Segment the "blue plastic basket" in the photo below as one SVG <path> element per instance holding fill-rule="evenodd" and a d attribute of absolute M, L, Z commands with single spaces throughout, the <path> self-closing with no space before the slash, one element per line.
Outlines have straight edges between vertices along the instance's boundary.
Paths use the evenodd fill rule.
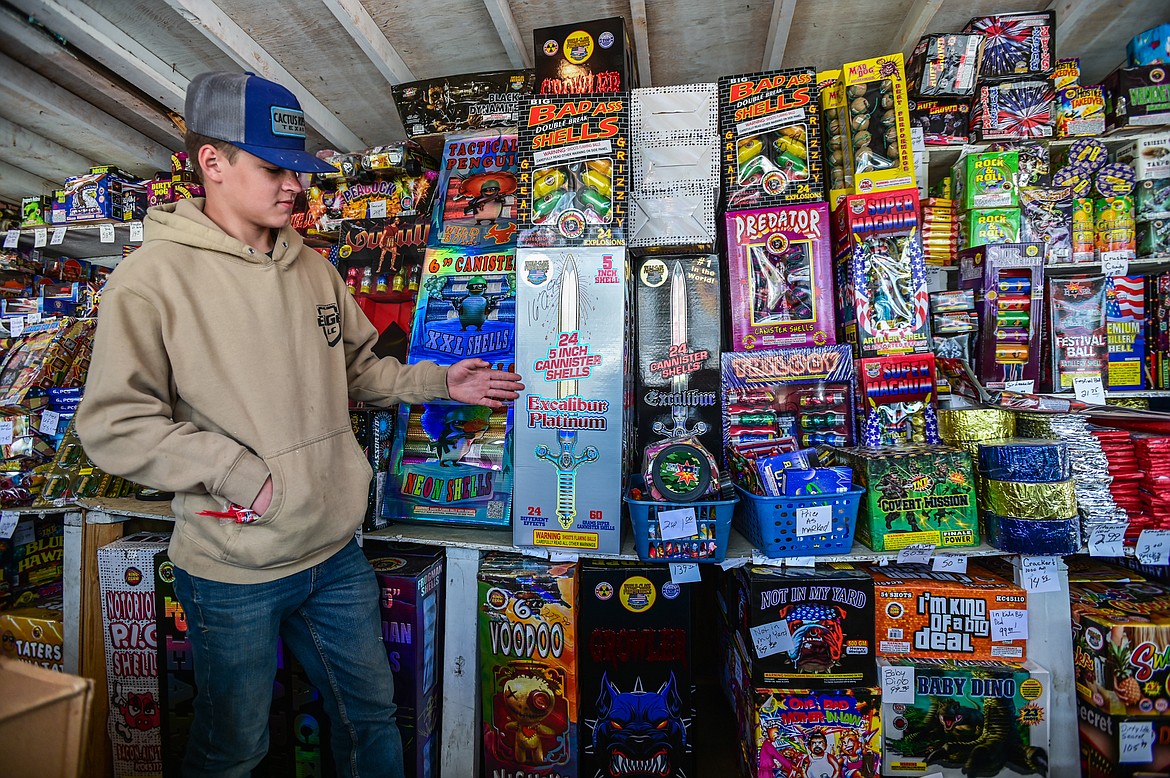
<path fill-rule="evenodd" d="M 741 497 L 740 508 L 735 511 L 734 523 L 738 531 L 747 537 L 755 547 L 768 556 L 774 558 L 847 554 L 852 548 L 857 514 L 864 489 L 854 489 L 846 492 L 813 496 L 789 497 L 763 497 L 751 494 L 737 484 L 736 488 Z M 832 532 L 819 535 L 797 536 L 796 515 L 797 508 L 832 505 Z"/>
<path fill-rule="evenodd" d="M 726 555 L 732 519 L 738 499 L 701 501 L 678 503 L 635 500 L 630 495 L 630 489 L 642 486 L 642 478 L 631 478 L 625 497 L 634 533 L 635 548 L 641 560 L 652 562 L 718 563 L 723 561 Z M 659 512 L 693 507 L 701 534 L 667 541 L 657 540 Z M 667 544 L 673 544 L 671 553 L 666 551 Z M 692 556 L 692 552 L 700 549 L 700 555 Z"/>

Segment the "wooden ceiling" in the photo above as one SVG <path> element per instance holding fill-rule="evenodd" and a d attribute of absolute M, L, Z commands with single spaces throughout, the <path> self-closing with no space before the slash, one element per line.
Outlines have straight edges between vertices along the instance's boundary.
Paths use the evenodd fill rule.
<path fill-rule="evenodd" d="M 404 80 L 531 65 L 532 28 L 615 15 L 626 17 L 638 48 L 643 81 L 656 86 L 714 80 L 719 76 L 770 68 L 812 65 L 819 70 L 897 50 L 908 52 L 922 33 L 957 30 L 973 15 L 1051 7 L 1058 13 L 1057 56 L 1080 56 L 1084 83 L 1093 83 L 1124 60 L 1126 42 L 1136 33 L 1170 20 L 1168 0 L 638 0 L 287 0 L 0 0 L 0 189 L 0 199 L 45 193 L 92 164 L 115 164 L 143 177 L 167 166 L 168 154 L 182 144 L 171 117 L 181 112 L 185 87 L 192 76 L 207 70 L 250 70 L 287 84 L 300 97 L 310 128 L 309 147 L 351 150 L 401 139 L 403 132 L 389 86 Z"/>

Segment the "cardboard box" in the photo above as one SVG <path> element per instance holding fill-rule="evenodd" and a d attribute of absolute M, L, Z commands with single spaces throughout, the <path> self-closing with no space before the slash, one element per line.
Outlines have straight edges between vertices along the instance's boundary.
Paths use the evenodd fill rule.
<path fill-rule="evenodd" d="M 0 612 L 0 652 L 3 656 L 63 673 L 63 625 L 62 602 L 58 594 L 55 599 L 51 598 L 36 601 L 28 606 Z"/>
<path fill-rule="evenodd" d="M 921 128 L 924 136 L 924 143 L 929 146 L 950 145 L 962 145 L 969 142 L 969 124 L 970 102 L 965 100 L 911 99 L 908 104 L 911 126 Z M 916 179 L 919 185 L 923 183 L 916 171 Z"/>
<path fill-rule="evenodd" d="M 983 52 L 979 73 L 980 80 L 994 80 L 1032 75 L 1046 75 L 1052 72 L 1056 63 L 1056 20 L 1054 11 L 1007 13 L 972 18 L 964 28 L 963 33 L 975 33 L 984 37 Z"/>
<path fill-rule="evenodd" d="M 969 34 L 944 33 L 926 35 L 920 38 L 906 65 L 908 92 L 912 98 L 939 97 L 970 97 L 974 90 L 979 68 L 983 38 L 982 34 Z"/>
<path fill-rule="evenodd" d="M 916 183 L 911 146 L 910 121 L 904 59 L 900 53 L 844 64 L 842 78 L 850 119 L 847 125 L 846 165 L 852 164 L 855 192 L 865 194 L 916 188 Z"/>
<path fill-rule="evenodd" d="M 927 353 L 882 357 L 859 360 L 856 367 L 858 381 L 859 417 L 861 428 L 860 443 L 872 447 L 939 443 L 937 411 L 935 355 Z"/>
<path fill-rule="evenodd" d="M 517 232 L 518 146 L 516 132 L 500 130 L 446 136 L 433 209 L 433 223 L 429 244 L 433 248 L 449 247 L 498 251 L 515 245 Z"/>
<path fill-rule="evenodd" d="M 1015 151 L 999 152 L 982 152 L 965 155 L 956 162 L 952 169 L 952 185 L 954 189 L 954 199 L 960 209 L 966 210 L 990 208 L 1016 208 L 1019 203 L 1016 182 L 1019 171 L 1019 153 Z"/>
<path fill-rule="evenodd" d="M 506 70 L 452 76 L 401 83 L 391 86 L 393 97 L 408 137 L 414 139 L 424 136 L 440 135 L 474 129 L 516 127 L 520 112 L 534 89 L 532 71 Z"/>
<path fill-rule="evenodd" d="M 7 778 L 75 778 L 82 775 L 82 762 L 88 736 L 93 690 L 92 680 L 50 671 L 0 658 L 0 687 L 6 691 L 0 698 L 0 745 Z"/>
<path fill-rule="evenodd" d="M 673 583 L 665 565 L 599 560 L 583 562 L 580 569 L 579 655 L 581 741 L 593 744 L 581 756 L 580 775 L 606 775 L 614 764 L 633 763 L 650 764 L 645 774 L 668 775 L 695 775 L 695 722 L 693 666 L 691 651 L 693 635 L 691 586 Z"/>
<path fill-rule="evenodd" d="M 1145 336 L 1146 321 L 1145 312 L 1145 276 L 1126 276 L 1106 277 L 1106 323 L 1109 359 L 1107 378 L 1107 389 L 1143 390 L 1147 387 L 1144 367 L 1146 351 Z"/>
<path fill-rule="evenodd" d="M 1170 123 L 1170 82 L 1166 78 L 1166 66 L 1158 64 L 1131 68 L 1118 68 L 1102 80 L 1106 96 L 1106 127 L 1110 130 L 1130 126 L 1148 126 L 1157 127 Z"/>
<path fill-rule="evenodd" d="M 1150 180 L 1170 178 L 1170 132 L 1143 134 L 1135 138 L 1133 142 L 1119 148 L 1116 152 L 1116 160 L 1133 166 L 1139 183 Z M 1142 196 L 1138 193 L 1139 212 L 1143 212 L 1140 206 Z M 1168 182 L 1162 181 L 1161 186 L 1165 186 Z M 1163 192 L 1162 197 L 1166 196 Z"/>
<path fill-rule="evenodd" d="M 1170 775 L 1170 718 L 1163 716 L 1155 717 L 1135 717 L 1112 715 L 1101 712 L 1082 700 L 1077 700 L 1077 707 L 1079 723 L 1081 770 L 1082 778 L 1165 778 Z M 1123 723 L 1141 724 L 1152 729 L 1152 761 L 1121 762 L 1121 727 Z"/>
<path fill-rule="evenodd" d="M 630 91 L 638 85 L 637 57 L 622 16 L 533 29 L 533 49 L 535 56 L 535 92 L 540 95 L 582 94 L 587 95 L 606 95 Z"/>
<path fill-rule="evenodd" d="M 920 776 L 926 773 L 954 778 L 985 772 L 1000 776 L 1047 776 L 1049 765 L 1052 679 L 1050 672 L 1029 661 L 1021 665 L 987 661 L 954 663 L 940 660 L 878 659 L 878 671 L 887 666 L 913 668 L 914 704 L 882 702 L 884 753 L 883 776 Z M 995 742 L 987 748 L 978 739 L 989 735 L 995 731 Z"/>
<path fill-rule="evenodd" d="M 1072 227 L 1074 202 L 1068 189 L 1058 188 L 1026 188 L 1020 190 L 1020 242 L 1045 244 L 1045 263 L 1071 263 L 1073 256 Z"/>
<path fill-rule="evenodd" d="M 1021 216 L 1019 208 L 1001 208 L 972 210 L 963 214 L 961 222 L 961 242 L 963 250 L 989 245 L 1016 243 L 1021 241 Z"/>
<path fill-rule="evenodd" d="M 623 485 L 626 471 L 627 392 L 630 369 L 627 339 L 631 333 L 628 272 L 624 250 L 597 249 L 517 250 L 517 368 L 526 386 L 516 403 L 514 493 L 524 497 L 513 523 L 514 544 L 618 554 L 621 546 Z"/>
<path fill-rule="evenodd" d="M 385 528 L 389 523 L 382 515 L 391 451 L 391 445 L 394 432 L 395 409 L 350 409 L 351 425 L 355 436 L 374 472 L 374 477 L 371 483 L 366 515 L 362 528 L 362 532 L 370 532 Z"/>
<path fill-rule="evenodd" d="M 147 200 L 145 186 L 132 183 L 115 169 L 105 172 L 98 172 L 100 168 L 93 168 L 88 175 L 65 178 L 66 210 L 65 222 L 75 222 L 107 219 L 117 221 L 128 221 L 141 218 L 144 214 Z"/>
<path fill-rule="evenodd" d="M 825 171 L 826 200 L 832 212 L 853 189 L 853 171 L 851 155 L 846 154 L 846 136 L 849 119 L 841 69 L 819 72 L 817 76 L 823 132 L 823 155 Z"/>
<path fill-rule="evenodd" d="M 996 140 L 1015 140 L 1029 138 L 1051 138 L 1054 132 L 1055 116 L 1053 108 L 1055 93 L 1051 79 L 1034 79 L 992 83 L 980 83 L 971 110 L 971 134 L 977 142 L 984 143 Z"/>
<path fill-rule="evenodd" d="M 1073 390 L 1076 376 L 1099 376 L 1104 383 L 1108 380 L 1108 346 L 1106 312 L 1106 277 L 1102 275 L 1048 278 L 1048 319 L 1051 361 L 1049 367 L 1052 392 L 1068 392 Z"/>

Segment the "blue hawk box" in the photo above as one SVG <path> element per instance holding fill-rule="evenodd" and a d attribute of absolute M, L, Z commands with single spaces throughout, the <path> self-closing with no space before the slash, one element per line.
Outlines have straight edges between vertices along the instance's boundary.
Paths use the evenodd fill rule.
<path fill-rule="evenodd" d="M 430 240 L 431 247 L 457 247 L 490 251 L 515 246 L 517 234 L 517 134 L 513 131 L 500 130 L 447 136 L 440 167 Z"/>
<path fill-rule="evenodd" d="M 1141 390 L 1146 388 L 1144 365 L 1146 352 L 1145 335 L 1145 278 L 1141 276 L 1106 277 L 1106 327 L 1109 356 L 1107 389 Z"/>

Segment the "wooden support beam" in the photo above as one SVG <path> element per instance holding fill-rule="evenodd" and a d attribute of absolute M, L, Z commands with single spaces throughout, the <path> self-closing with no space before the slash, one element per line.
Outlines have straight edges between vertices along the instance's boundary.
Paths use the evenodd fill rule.
<path fill-rule="evenodd" d="M 387 39 L 377 24 L 359 0 L 321 0 L 388 82 L 394 84 L 416 80 L 415 76 L 394 47 Z"/>
<path fill-rule="evenodd" d="M 60 184 L 48 180 L 6 162 L 0 160 L 0 199 L 19 204 L 20 198 L 27 196 L 42 195 L 50 194 L 55 188 L 59 188 Z"/>
<path fill-rule="evenodd" d="M 105 646 L 97 554 L 97 549 L 123 537 L 125 527 L 121 524 L 82 524 L 82 534 L 80 622 L 79 634 L 80 648 L 78 674 L 94 680 L 94 696 L 86 759 L 82 774 L 96 778 L 110 778 L 113 774 L 111 741 L 108 732 L 109 696 L 105 657 Z"/>
<path fill-rule="evenodd" d="M 446 776 L 475 776 L 481 730 L 479 718 L 478 622 L 478 574 L 480 555 L 478 550 L 451 546 L 446 549 L 444 608 L 444 655 L 441 660 L 444 668 L 442 718 L 442 748 L 439 774 Z"/>
<path fill-rule="evenodd" d="M 901 52 L 908 58 L 919 40 L 927 31 L 931 23 L 941 7 L 944 0 L 915 0 L 910 9 L 904 18 L 896 37 L 894 50 Z"/>
<path fill-rule="evenodd" d="M 357 151 L 368 145 L 349 128 L 212 0 L 164 0 L 170 7 L 245 70 L 279 83 L 292 91 L 301 104 L 307 122 L 319 132 L 332 147 L 340 151 Z"/>
<path fill-rule="evenodd" d="M 648 23 L 646 9 L 646 0 L 630 0 L 632 34 L 637 55 L 639 75 L 639 82 L 641 87 L 650 87 L 652 83 L 650 56 L 650 50 L 648 38 Z"/>
<path fill-rule="evenodd" d="M 1078 27 L 1082 19 L 1093 9 L 1100 6 L 1099 0 L 1052 0 L 1047 9 L 1056 12 L 1056 24 L 1054 32 L 1055 39 L 1064 40 L 1071 35 L 1074 29 Z"/>
<path fill-rule="evenodd" d="M 762 64 L 762 70 L 773 70 L 782 67 L 783 60 L 796 6 L 798 0 L 774 0 Z"/>
<path fill-rule="evenodd" d="M 483 0 L 485 6 L 501 40 L 513 68 L 530 68 L 534 67 L 532 51 L 528 43 L 521 35 L 507 0 Z"/>
<path fill-rule="evenodd" d="M 90 167 L 99 163 L 94 158 L 83 156 L 0 116 L 0 160 L 21 168 L 48 180 L 63 180 L 66 176 L 83 174 Z"/>

